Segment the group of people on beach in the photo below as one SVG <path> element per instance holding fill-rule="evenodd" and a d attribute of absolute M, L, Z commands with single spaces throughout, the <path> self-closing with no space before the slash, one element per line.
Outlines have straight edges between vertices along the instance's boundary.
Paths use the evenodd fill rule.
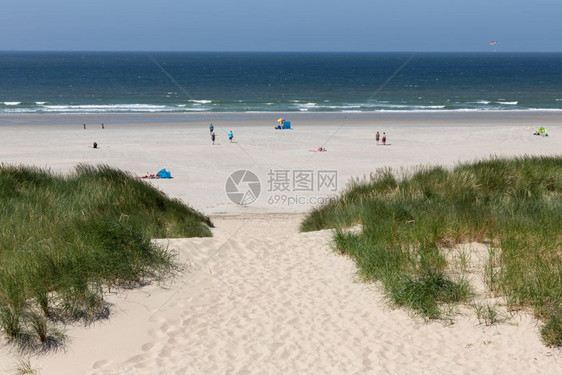
<path fill-rule="evenodd" d="M 377 145 L 381 144 L 383 145 L 387 145 L 387 137 L 385 132 L 382 133 L 382 137 L 379 131 L 377 131 L 375 137 Z M 209 128 L 212 144 L 213 145 L 215 145 L 216 138 L 216 134 L 214 132 L 214 128 L 213 124 L 210 124 Z M 228 134 L 229 142 L 232 143 L 233 141 L 233 132 L 229 130 Z M 319 148 L 312 151 L 326 151 L 326 149 L 322 147 Z"/>
<path fill-rule="evenodd" d="M 382 134 L 382 140 L 379 131 L 377 131 L 375 137 L 377 145 L 379 145 L 379 141 L 382 141 L 382 145 L 386 145 L 387 139 L 386 134 L 384 131 Z"/>
<path fill-rule="evenodd" d="M 216 136 L 214 132 L 214 128 L 213 124 L 210 124 L 209 128 L 211 137 L 212 144 L 215 145 Z M 233 141 L 233 133 L 234 132 L 230 131 L 228 133 L 229 142 L 232 143 Z"/>
<path fill-rule="evenodd" d="M 377 131 L 375 137 L 377 145 L 382 144 L 382 145 L 386 145 L 387 139 L 386 133 L 384 131 L 382 134 L 382 138 L 379 131 Z M 216 137 L 213 124 L 210 124 L 209 128 L 212 144 L 213 145 L 215 145 Z M 228 133 L 229 142 L 232 143 L 233 141 L 233 133 L 231 129 Z M 322 147 L 321 147 L 314 151 L 326 151 L 326 149 Z M 98 146 L 97 142 L 93 142 L 93 148 L 98 148 Z M 104 124 L 102 123 L 100 128 L 104 129 Z M 86 129 L 86 124 L 84 124 L 84 129 Z M 378 142 L 383 142 L 381 143 Z"/>

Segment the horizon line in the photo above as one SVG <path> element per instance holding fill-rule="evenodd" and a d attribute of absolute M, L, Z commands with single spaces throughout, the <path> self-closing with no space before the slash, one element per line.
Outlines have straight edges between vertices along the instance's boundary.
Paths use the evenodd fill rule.
<path fill-rule="evenodd" d="M 35 53 L 61 52 L 90 53 L 178 53 L 254 53 L 258 54 L 287 53 L 299 53 L 306 54 L 323 53 L 325 54 L 330 53 L 334 54 L 341 53 L 395 53 L 414 54 L 418 53 L 422 54 L 427 53 L 486 53 L 494 54 L 511 53 L 562 53 L 562 50 L 558 51 L 530 51 L 508 50 L 496 51 L 498 50 L 465 50 L 443 51 L 424 50 L 422 51 L 409 51 L 405 50 L 397 51 L 393 50 L 363 51 L 352 50 L 346 51 L 327 51 L 323 50 L 313 51 L 291 50 L 254 51 L 248 50 L 228 50 L 224 51 L 218 50 L 115 50 L 111 49 L 105 50 L 101 49 L 87 50 L 61 49 L 37 50 L 31 49 L 27 50 L 23 49 L 0 49 L 0 53 L 10 52 Z"/>

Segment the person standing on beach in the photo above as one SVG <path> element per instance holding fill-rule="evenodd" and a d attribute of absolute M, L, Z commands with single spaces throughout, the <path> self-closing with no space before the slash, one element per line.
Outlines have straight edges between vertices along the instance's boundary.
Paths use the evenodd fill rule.
<path fill-rule="evenodd" d="M 380 134 L 377 130 L 375 138 L 376 140 L 377 145 L 379 144 L 380 136 Z"/>
<path fill-rule="evenodd" d="M 386 143 L 387 137 L 386 139 L 386 135 L 383 131 L 382 140 L 382 144 L 385 145 L 386 145 Z"/>
<path fill-rule="evenodd" d="M 215 139 L 216 137 L 214 132 L 210 134 L 212 135 L 211 136 L 212 144 L 215 145 Z"/>
<path fill-rule="evenodd" d="M 211 134 L 212 132 L 213 134 L 214 128 L 214 127 L 211 123 L 209 129 Z"/>
<path fill-rule="evenodd" d="M 230 142 L 231 144 L 233 140 L 233 132 L 231 131 L 229 131 L 228 135 Z"/>

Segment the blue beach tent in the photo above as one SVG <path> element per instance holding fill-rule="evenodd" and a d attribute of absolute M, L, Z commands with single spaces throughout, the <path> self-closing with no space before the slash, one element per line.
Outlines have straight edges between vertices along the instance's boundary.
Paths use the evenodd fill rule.
<path fill-rule="evenodd" d="M 283 129 L 291 129 L 291 122 L 289 121 L 284 121 L 283 124 Z"/>
<path fill-rule="evenodd" d="M 157 173 L 160 178 L 167 179 L 172 178 L 171 173 L 172 172 L 165 170 L 167 169 L 162 169 Z"/>

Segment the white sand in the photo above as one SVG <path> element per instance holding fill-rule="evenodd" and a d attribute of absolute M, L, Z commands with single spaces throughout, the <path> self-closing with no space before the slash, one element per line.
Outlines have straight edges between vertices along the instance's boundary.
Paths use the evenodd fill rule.
<path fill-rule="evenodd" d="M 207 214 L 261 212 L 306 212 L 316 201 L 333 193 L 324 189 L 312 192 L 297 191 L 290 186 L 289 191 L 269 191 L 268 172 L 273 171 L 337 171 L 339 191 L 352 178 L 367 175 L 379 168 L 390 166 L 394 168 L 433 164 L 452 165 L 460 161 L 468 161 L 492 155 L 551 155 L 561 152 L 562 114 L 538 114 L 533 117 L 528 114 L 493 113 L 489 114 L 472 114 L 368 116 L 356 114 L 338 115 L 295 115 L 293 131 L 274 130 L 276 115 L 245 115 L 244 119 L 226 120 L 222 117 L 190 122 L 179 122 L 180 117 L 164 123 L 156 117 L 144 116 L 143 122 L 114 124 L 107 117 L 97 116 L 89 118 L 87 131 L 82 128 L 83 119 L 76 115 L 50 116 L 46 124 L 28 125 L 24 122 L 0 127 L 3 143 L 0 149 L 0 161 L 7 163 L 33 164 L 65 172 L 71 170 L 78 163 L 103 163 L 141 175 L 155 172 L 164 167 L 171 171 L 175 179 L 154 181 L 155 185 L 174 197 L 178 197 Z M 225 183 L 230 173 L 241 169 L 252 170 L 261 181 L 262 193 L 254 204 L 244 207 L 233 205 L 225 193 Z M 547 126 L 551 136 L 547 138 L 532 136 L 529 126 Z M 387 133 L 389 146 L 376 146 L 374 137 L 376 130 Z M 217 144 L 212 147 L 208 130 L 209 122 L 214 122 Z M 329 152 L 317 153 L 308 151 L 325 144 Z M 227 137 L 228 130 L 234 131 L 236 143 L 230 144 Z M 121 122 L 136 118 L 119 115 Z M 90 148 L 95 140 L 101 149 Z M 287 204 L 297 200 L 304 204 Z M 101 129 L 100 122 L 105 122 L 105 130 Z"/>
<path fill-rule="evenodd" d="M 562 114 L 397 115 L 393 116 L 294 115 L 294 131 L 274 131 L 275 116 L 257 115 L 242 118 L 193 121 L 187 124 L 144 117 L 142 124 L 112 123 L 108 118 L 90 117 L 89 122 L 106 123 L 105 129 L 91 125 L 83 131 L 81 119 L 65 116 L 48 118 L 56 125 L 32 124 L 37 118 L 18 118 L 19 124 L 0 125 L 3 144 L 0 150 L 1 162 L 39 165 L 66 173 L 78 163 L 105 163 L 140 175 L 167 167 L 175 179 L 151 181 L 165 192 L 214 217 L 214 238 L 160 240 L 178 251 L 187 271 L 165 285 L 156 285 L 108 296 L 113 305 L 111 319 L 88 328 L 70 327 L 68 333 L 73 339 L 66 353 L 31 358 L 31 364 L 43 374 L 165 374 L 360 373 L 405 374 L 413 373 L 554 374 L 562 368 L 561 350 L 547 349 L 540 343 L 538 323 L 524 313 L 491 328 L 479 323 L 474 313 L 457 316 L 453 325 L 421 322 L 401 310 L 390 310 L 377 286 L 354 282 L 354 263 L 330 250 L 330 231 L 298 234 L 298 224 L 312 202 L 334 193 L 327 191 L 297 192 L 291 184 L 288 191 L 269 191 L 268 171 L 337 171 L 339 191 L 350 178 L 365 175 L 384 166 L 398 168 L 426 164 L 448 165 L 495 155 L 555 155 L 562 149 Z M 259 199 L 247 208 L 233 204 L 225 193 L 225 181 L 237 169 L 250 169 L 261 179 L 262 189 Z M 0 353 L 0 372 L 16 367 L 18 357 L 4 348 Z M 551 137 L 533 137 L 528 126 L 546 125 Z M 375 146 L 374 132 L 386 131 L 391 146 Z M 300 204 L 268 204 L 278 195 L 300 200 Z M 220 145 L 211 146 L 208 128 L 213 121 Z M 309 152 L 327 141 L 325 154 Z M 232 129 L 237 143 L 229 144 L 225 134 Z M 95 140 L 101 147 L 98 151 L 89 147 Z"/>

